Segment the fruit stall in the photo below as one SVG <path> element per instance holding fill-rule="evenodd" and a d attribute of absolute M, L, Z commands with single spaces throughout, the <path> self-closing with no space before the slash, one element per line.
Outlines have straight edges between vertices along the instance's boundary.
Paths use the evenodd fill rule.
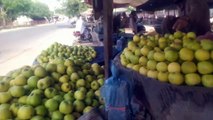
<path fill-rule="evenodd" d="M 196 34 L 192 32 L 186 33 L 176 32 L 173 34 L 169 34 L 161 35 L 157 34 L 152 36 L 141 36 L 135 35 L 132 41 L 131 40 L 121 54 L 117 55 L 114 59 L 115 66 L 120 70 L 120 74 L 129 75 L 128 79 L 134 83 L 134 96 L 144 111 L 148 113 L 152 117 L 150 118 L 142 117 L 141 119 L 173 120 L 184 120 L 188 119 L 197 120 L 203 119 L 207 120 L 211 120 L 213 117 L 213 79 L 213 41 L 208 39 L 198 40 Z M 109 23 L 105 28 L 110 30 L 111 21 L 110 23 L 109 13 L 104 8 L 104 14 L 107 22 L 105 24 Z M 147 8 L 153 6 L 147 3 L 146 6 L 139 6 Z M 106 50 L 110 49 L 109 44 L 105 44 Z M 111 7 L 112 7 L 112 0 L 111 3 L 105 3 Z M 107 31 L 106 35 L 110 36 L 110 32 Z M 156 0 L 151 0 L 148 2 L 152 3 Z M 159 5 L 156 9 L 160 9 Z M 137 108 L 133 106 L 133 109 Z"/>
<path fill-rule="evenodd" d="M 196 120 L 212 120 L 213 110 L 213 41 L 207 39 L 198 41 L 195 33 L 191 32 L 187 33 L 178 32 L 163 35 L 157 34 L 152 36 L 146 35 L 134 35 L 133 39 L 129 41 L 126 47 L 118 54 L 114 49 L 112 43 L 112 18 L 113 0 L 103 0 L 103 10 L 99 5 L 100 3 L 92 5 L 97 16 L 103 11 L 104 19 L 104 48 L 85 46 L 69 46 L 55 43 L 45 50 L 41 52 L 31 66 L 24 66 L 18 69 L 14 70 L 3 76 L 0 76 L 0 120 L 7 120 L 11 119 L 16 120 L 24 119 L 25 120 L 86 120 L 104 120 L 110 113 L 114 119 L 121 114 L 124 120 L 130 119 L 139 120 Z M 122 106 L 109 106 L 105 104 L 108 99 L 113 101 L 115 104 L 128 101 L 130 107 Z M 140 5 L 148 0 L 136 0 L 132 2 L 131 0 L 121 5 Z M 114 77 L 110 77 L 111 59 L 115 66 L 113 66 L 117 71 L 112 71 Z M 106 88 L 105 94 L 109 97 L 103 99 L 101 88 Z M 114 5 L 119 6 L 123 0 L 115 0 Z M 113 79 L 116 84 L 111 84 Z M 112 98 L 117 96 L 117 100 Z M 115 92 L 108 93 L 113 90 Z"/>
<path fill-rule="evenodd" d="M 85 46 L 71 46 L 63 45 L 59 43 L 55 43 L 45 50 L 44 49 L 38 57 L 37 56 L 37 61 L 31 66 L 24 66 L 18 69 L 12 71 L 5 75 L 0 77 L 0 120 L 17 119 L 45 120 L 53 119 L 56 120 L 75 120 L 79 118 L 90 111 L 95 108 L 102 108 L 104 104 L 102 99 L 100 95 L 100 88 L 104 83 L 104 67 L 94 62 L 90 63 L 98 55 L 93 47 Z"/>
<path fill-rule="evenodd" d="M 128 42 L 127 47 L 118 55 L 114 58 L 117 68 L 119 68 L 122 74 L 128 74 L 135 85 L 134 96 L 140 101 L 142 101 L 143 105 L 149 112 L 154 119 L 165 120 L 183 120 L 187 119 L 198 120 L 202 119 L 209 120 L 213 118 L 212 114 L 213 114 L 213 67 L 213 41 L 206 39 L 198 41 L 195 33 L 191 32 L 187 33 L 183 33 L 178 31 L 173 34 L 158 35 L 152 36 L 141 36 L 135 35 L 132 41 Z"/>

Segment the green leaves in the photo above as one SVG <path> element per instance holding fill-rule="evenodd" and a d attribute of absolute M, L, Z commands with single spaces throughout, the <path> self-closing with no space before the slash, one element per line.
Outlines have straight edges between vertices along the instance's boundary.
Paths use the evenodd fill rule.
<path fill-rule="evenodd" d="M 0 0 L 0 5 L 2 5 L 4 10 L 5 11 L 8 18 L 12 20 L 15 20 L 18 16 L 23 15 L 25 15 L 32 18 L 33 19 L 40 19 L 46 17 L 50 17 L 50 12 L 48 6 L 42 3 L 36 2 L 32 2 L 32 0 Z"/>
<path fill-rule="evenodd" d="M 21 15 L 27 15 L 28 13 L 28 11 L 30 7 L 31 1 L 27 0 L 2 0 L 2 2 L 3 8 L 7 15 L 7 16 L 13 20 L 18 16 Z"/>
<path fill-rule="evenodd" d="M 37 2 L 33 4 L 32 3 L 30 8 L 29 11 L 29 17 L 30 17 L 35 20 L 43 19 L 45 16 L 46 18 L 50 17 L 51 14 L 49 10 L 48 6 L 42 3 Z"/>
<path fill-rule="evenodd" d="M 80 13 L 86 10 L 87 10 L 88 6 L 84 3 L 81 2 L 81 0 L 65 0 L 65 1 L 62 5 L 64 6 L 63 10 L 60 11 L 64 11 L 62 12 L 68 16 L 73 16 L 80 15 Z"/>

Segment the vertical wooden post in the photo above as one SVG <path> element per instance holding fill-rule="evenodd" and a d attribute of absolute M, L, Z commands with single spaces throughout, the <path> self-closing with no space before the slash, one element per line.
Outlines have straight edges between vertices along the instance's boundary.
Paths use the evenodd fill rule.
<path fill-rule="evenodd" d="M 113 15 L 113 0 L 103 0 L 103 10 L 104 26 L 104 60 L 105 66 L 104 64 L 105 72 L 105 78 L 111 77 L 110 76 L 110 61 L 112 58 L 112 25 L 113 19 L 112 21 Z"/>

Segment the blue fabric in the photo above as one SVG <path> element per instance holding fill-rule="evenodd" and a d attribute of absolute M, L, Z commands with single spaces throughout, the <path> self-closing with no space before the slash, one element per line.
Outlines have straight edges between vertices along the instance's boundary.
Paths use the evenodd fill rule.
<path fill-rule="evenodd" d="M 132 79 L 127 76 L 128 75 L 120 74 L 118 70 L 114 64 L 112 64 L 111 67 L 112 77 L 108 78 L 105 82 L 101 89 L 101 94 L 105 102 L 106 110 L 107 112 L 108 110 L 108 119 L 111 120 L 130 120 L 131 118 L 131 106 L 130 104 L 133 91 L 133 84 L 132 84 L 130 79 Z"/>

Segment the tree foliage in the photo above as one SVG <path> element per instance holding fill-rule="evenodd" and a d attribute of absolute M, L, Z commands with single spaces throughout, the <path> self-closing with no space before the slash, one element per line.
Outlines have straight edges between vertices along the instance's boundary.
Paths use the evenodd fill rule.
<path fill-rule="evenodd" d="M 33 19 L 48 17 L 50 16 L 50 12 L 48 7 L 46 7 L 48 6 L 42 3 L 34 2 L 31 0 L 0 0 L 0 6 L 2 3 L 3 9 L 6 13 L 7 17 L 12 20 L 16 19 L 17 17 L 21 15 L 25 15 L 29 17 L 32 17 Z"/>
<path fill-rule="evenodd" d="M 51 16 L 51 12 L 49 10 L 48 6 L 44 4 L 37 2 L 38 3 L 31 4 L 30 10 L 29 11 L 29 15 L 28 13 L 29 17 L 30 17 L 35 20 L 39 20 L 45 18 L 43 17 L 49 18 Z"/>
<path fill-rule="evenodd" d="M 28 15 L 28 12 L 30 8 L 31 2 L 32 1 L 26 0 L 2 0 L 3 6 L 4 11 L 6 12 L 7 16 L 13 20 L 17 17 L 21 15 Z"/>
<path fill-rule="evenodd" d="M 70 17 L 70 16 L 74 16 L 78 15 L 82 12 L 86 10 L 87 10 L 88 6 L 84 3 L 81 2 L 81 0 L 65 0 L 64 4 L 63 2 L 64 9 L 60 11 L 63 11 L 66 15 Z"/>

